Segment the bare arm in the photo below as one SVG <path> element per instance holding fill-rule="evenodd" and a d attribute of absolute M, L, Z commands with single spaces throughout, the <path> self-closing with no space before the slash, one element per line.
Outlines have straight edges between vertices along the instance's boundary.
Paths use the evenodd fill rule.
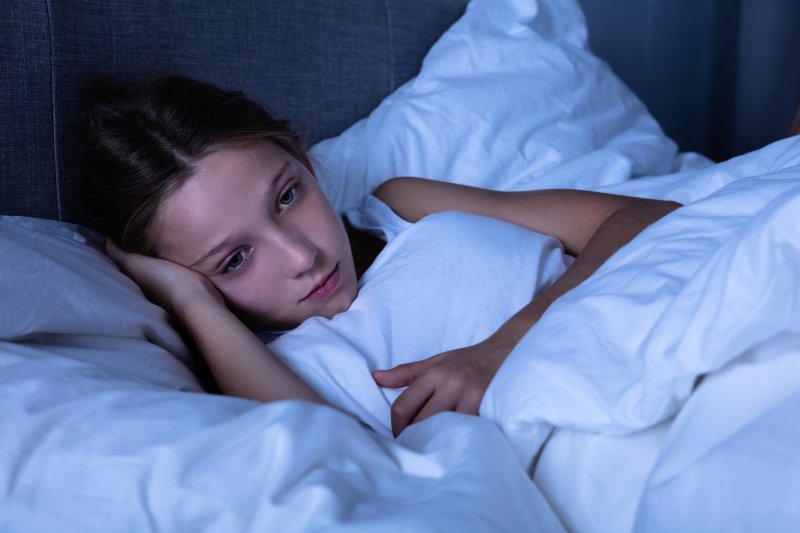
<path fill-rule="evenodd" d="M 630 235 L 623 242 L 611 247 L 617 249 L 651 223 L 680 206 L 678 203 L 578 190 L 562 189 L 511 192 L 497 191 L 418 178 L 395 178 L 384 183 L 372 193 L 386 203 L 401 217 L 412 222 L 433 213 L 447 211 L 459 211 L 492 217 L 521 225 L 537 232 L 555 236 L 564 244 L 568 253 L 578 256 L 593 238 L 611 233 L 616 235 L 621 232 Z M 624 223 L 598 231 L 612 215 L 623 218 Z"/>
<path fill-rule="evenodd" d="M 207 278 L 180 265 L 165 260 L 124 252 L 108 241 L 107 253 L 125 273 L 136 281 L 149 297 L 161 305 L 181 322 L 204 357 L 221 390 L 224 394 L 267 402 L 285 399 L 299 399 L 325 404 L 321 397 L 277 358 L 226 306 L 220 294 Z"/>
<path fill-rule="evenodd" d="M 517 343 L 555 300 L 587 279 L 615 252 L 651 224 L 680 206 L 676 203 L 573 190 L 550 190 L 515 192 L 500 192 L 416 178 L 397 178 L 382 185 L 373 193 L 389 205 L 398 215 L 411 222 L 440 211 L 462 211 L 497 218 L 521 225 L 535 231 L 555 236 L 576 259 L 559 279 L 513 316 L 486 340 L 474 346 L 437 355 L 419 362 L 402 365 L 388 371 L 378 371 L 373 375 L 380 385 L 390 387 L 409 387 L 395 402 L 392 408 L 393 431 L 397 435 L 409 424 L 443 410 L 451 410 L 476 414 L 486 389 L 502 363 Z"/>

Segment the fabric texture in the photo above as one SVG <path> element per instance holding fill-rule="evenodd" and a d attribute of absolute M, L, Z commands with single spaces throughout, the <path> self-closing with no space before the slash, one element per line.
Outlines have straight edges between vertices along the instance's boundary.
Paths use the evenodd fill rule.
<path fill-rule="evenodd" d="M 452 414 L 420 425 L 395 442 L 366 429 L 352 418 L 334 409 L 295 400 L 265 404 L 234 398 L 177 391 L 103 372 L 98 367 L 59 357 L 35 360 L 36 349 L 15 357 L 0 347 L 0 431 L 5 439 L 0 455 L 0 530 L 7 532 L 55 531 L 110 532 L 152 531 L 229 533 L 233 531 L 269 531 L 294 532 L 322 531 L 403 533 L 411 529 L 502 531 L 563 531 L 542 495 L 528 479 L 499 430 L 490 421 Z"/>
<path fill-rule="evenodd" d="M 174 389 L 200 391 L 201 387 L 191 370 L 196 368 L 182 338 L 172 327 L 165 311 L 147 300 L 133 281 L 123 275 L 102 251 L 102 238 L 83 228 L 50 220 L 21 217 L 0 217 L 0 292 L 3 296 L 3 304 L 0 308 L 0 342 L 3 352 L 16 353 L 20 357 L 63 358 L 87 363 L 109 374 Z"/>
<path fill-rule="evenodd" d="M 0 57 L 0 122 L 3 126 L 3 134 L 0 138 L 0 214 L 17 214 L 42 217 L 59 218 L 60 208 L 60 182 L 54 154 L 58 152 L 54 137 L 54 113 L 50 56 L 52 45 L 47 2 L 31 2 L 24 0 L 16 0 L 4 4 L 4 16 L 0 18 L 0 43 L 3 53 Z"/>
<path fill-rule="evenodd" d="M 349 210 L 346 214 L 349 222 L 356 228 L 371 234 L 381 239 L 385 242 L 389 242 L 412 225 L 411 223 L 401 218 L 386 204 L 374 196 L 370 195 L 360 207 Z"/>
<path fill-rule="evenodd" d="M 384 97 L 418 71 L 421 60 L 436 38 L 463 12 L 466 0 L 379 2 L 368 0 L 285 2 L 246 1 L 227 4 L 209 0 L 194 2 L 176 0 L 154 3 L 77 0 L 11 0 L 0 20 L 0 36 L 4 52 L 0 58 L 0 118 L 6 126 L 0 145 L 0 214 L 43 217 L 89 224 L 91 219 L 81 210 L 78 202 L 80 95 L 87 80 L 100 76 L 142 81 L 169 74 L 185 74 L 231 89 L 240 89 L 280 118 L 288 119 L 310 144 L 337 134 L 370 112 Z"/>
<path fill-rule="evenodd" d="M 341 212 L 360 204 L 379 183 L 396 176 L 417 176 L 505 190 L 563 187 L 588 188 L 627 180 L 635 176 L 665 173 L 674 170 L 676 149 L 632 92 L 586 47 L 586 25 L 578 4 L 572 0 L 544 2 L 517 0 L 499 3 L 489 0 L 476 0 L 469 4 L 466 14 L 441 37 L 426 56 L 419 74 L 385 99 L 366 119 L 359 121 L 341 135 L 315 145 L 311 150 L 321 176 L 326 176 L 332 203 Z"/>
<path fill-rule="evenodd" d="M 798 519 L 792 499 L 800 488 L 793 451 L 800 379 L 800 300 L 796 297 L 800 283 L 800 230 L 796 213 L 800 208 L 800 138 L 794 137 L 699 172 L 649 178 L 608 188 L 624 194 L 629 184 L 649 188 L 649 195 L 680 200 L 687 204 L 650 227 L 606 262 L 591 278 L 553 304 L 538 323 L 519 342 L 492 381 L 481 406 L 481 415 L 498 422 L 524 461 L 533 457 L 546 440 L 537 468 L 536 480 L 554 503 L 568 529 L 592 531 L 624 530 L 669 531 L 679 528 L 745 531 L 761 527 L 776 531 L 791 530 Z"/>
<path fill-rule="evenodd" d="M 391 435 L 389 411 L 391 404 L 401 391 L 379 388 L 371 376 L 371 371 L 419 360 L 446 351 L 474 344 L 484 339 L 560 275 L 571 261 L 556 238 L 536 233 L 519 226 L 494 219 L 456 212 L 445 212 L 426 217 L 403 230 L 391 240 L 360 280 L 358 296 L 349 309 L 329 319 L 315 316 L 269 343 L 269 347 L 300 376 L 333 405 L 353 415 L 384 435 Z M 380 206 L 387 207 L 374 197 L 359 219 L 367 224 L 383 224 L 388 214 L 379 212 Z"/>
<path fill-rule="evenodd" d="M 103 531 L 211 531 L 278 530 L 407 531 L 409 527 L 495 531 L 562 530 L 548 504 L 525 474 L 503 434 L 490 421 L 452 413 L 413 427 L 397 440 L 388 437 L 390 392 L 379 392 L 368 371 L 401 358 L 417 359 L 432 349 L 451 348 L 482 334 L 494 324 L 485 314 L 503 316 L 529 299 L 536 286 L 557 275 L 562 255 L 558 242 L 504 222 L 447 212 L 411 226 L 394 239 L 363 279 L 361 294 L 350 310 L 331 320 L 312 319 L 274 344 L 294 367 L 332 402 L 379 429 L 374 433 L 336 409 L 297 401 L 262 403 L 201 392 L 186 349 L 161 309 L 148 302 L 135 286 L 100 252 L 101 239 L 84 229 L 55 221 L 17 217 L 0 217 L 0 294 L 4 295 L 0 316 L 0 433 L 7 437 L 0 453 L 0 529 L 4 531 L 58 530 Z M 459 295 L 458 287 L 495 275 L 498 283 L 480 284 L 483 292 Z M 470 308 L 476 313 L 472 325 L 447 307 Z M 395 309 L 399 296 L 416 304 L 403 311 Z M 519 271 L 531 272 L 521 284 L 515 277 Z"/>

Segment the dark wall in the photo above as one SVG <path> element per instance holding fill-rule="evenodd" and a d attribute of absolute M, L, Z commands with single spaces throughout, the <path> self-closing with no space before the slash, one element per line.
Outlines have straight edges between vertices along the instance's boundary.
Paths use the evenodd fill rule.
<path fill-rule="evenodd" d="M 800 0 L 741 0 L 740 32 L 737 52 L 739 69 L 737 73 L 734 115 L 736 119 L 731 135 L 731 144 L 744 150 L 754 149 L 769 142 L 790 129 L 794 114 L 800 110 Z"/>
<path fill-rule="evenodd" d="M 800 103 L 800 2 L 796 0 L 675 0 L 664 2 L 633 0 L 579 0 L 587 16 L 592 50 L 608 61 L 617 73 L 645 103 L 664 129 L 683 150 L 699 151 L 719 161 L 750 151 L 785 136 Z"/>

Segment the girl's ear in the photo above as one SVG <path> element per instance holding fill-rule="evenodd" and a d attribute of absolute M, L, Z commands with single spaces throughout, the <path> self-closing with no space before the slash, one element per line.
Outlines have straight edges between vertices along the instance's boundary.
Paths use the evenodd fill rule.
<path fill-rule="evenodd" d="M 308 156 L 304 151 L 303 154 L 303 162 L 306 167 L 312 175 L 316 180 L 316 177 L 314 169 Z"/>

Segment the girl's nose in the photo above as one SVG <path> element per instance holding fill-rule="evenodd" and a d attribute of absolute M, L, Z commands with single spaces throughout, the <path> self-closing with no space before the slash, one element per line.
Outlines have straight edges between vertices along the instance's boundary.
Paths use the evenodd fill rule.
<path fill-rule="evenodd" d="M 281 264 L 284 275 L 291 278 L 297 277 L 313 269 L 315 264 L 318 251 L 316 246 L 302 234 L 289 231 L 282 231 L 280 237 L 279 244 L 283 258 Z"/>

